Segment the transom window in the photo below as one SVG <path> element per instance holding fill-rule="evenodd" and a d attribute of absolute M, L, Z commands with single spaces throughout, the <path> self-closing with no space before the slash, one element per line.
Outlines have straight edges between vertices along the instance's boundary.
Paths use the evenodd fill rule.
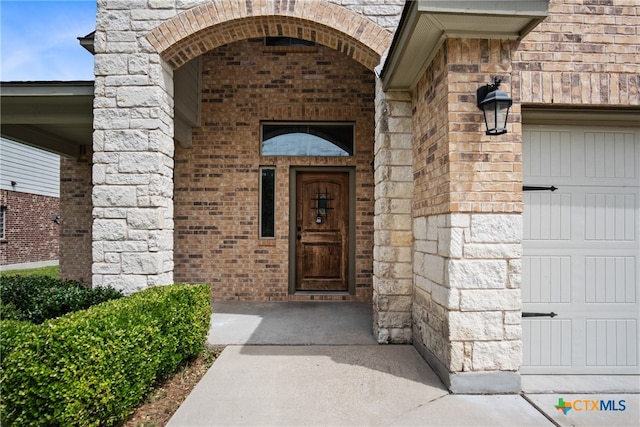
<path fill-rule="evenodd" d="M 354 125 L 350 123 L 270 123 L 262 125 L 261 155 L 266 156 L 354 156 Z"/>

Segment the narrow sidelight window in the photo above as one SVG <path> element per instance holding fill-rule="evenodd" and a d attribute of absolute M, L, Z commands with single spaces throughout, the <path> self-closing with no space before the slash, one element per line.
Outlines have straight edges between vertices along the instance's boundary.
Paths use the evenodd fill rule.
<path fill-rule="evenodd" d="M 6 207 L 2 206 L 1 208 L 0 206 L 0 239 L 5 239 L 5 221 L 6 211 Z"/>
<path fill-rule="evenodd" d="M 275 186 L 275 168 L 271 167 L 261 167 L 260 172 L 260 238 L 275 238 L 275 199 L 276 195 Z"/>

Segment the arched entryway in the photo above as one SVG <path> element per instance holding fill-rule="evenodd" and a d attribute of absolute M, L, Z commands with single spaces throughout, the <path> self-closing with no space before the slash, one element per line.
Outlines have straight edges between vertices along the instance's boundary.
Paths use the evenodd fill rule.
<path fill-rule="evenodd" d="M 266 46 L 264 38 L 251 38 L 230 43 L 201 55 L 201 116 L 199 125 L 193 126 L 190 146 L 177 145 L 175 150 L 174 189 L 174 275 L 176 282 L 211 283 L 214 299 L 273 300 L 330 299 L 372 301 L 372 269 L 374 186 L 373 172 L 374 118 L 373 103 L 375 83 L 373 73 L 345 55 L 323 46 Z M 346 127 L 355 137 L 354 151 L 344 155 L 312 155 L 291 150 L 272 156 L 262 145 L 268 125 L 301 130 L 289 133 L 289 145 L 301 144 L 309 127 Z M 292 211 L 299 204 L 318 205 L 317 197 L 326 197 L 326 205 L 317 212 L 299 208 L 297 216 L 313 215 L 313 230 L 304 239 Z M 315 282 L 309 285 L 295 283 L 295 259 L 313 257 Z M 272 205 L 273 227 L 266 231 L 260 226 L 270 215 L 262 207 Z M 301 242 L 316 237 L 300 254 L 290 251 L 296 246 L 298 234 Z M 313 179 L 304 195 L 295 183 L 312 172 L 306 179 Z M 334 275 L 346 276 L 345 286 L 329 286 Z M 346 267 L 343 275 L 339 265 L 331 277 L 320 276 L 335 263 Z M 344 229 L 333 230 L 339 226 L 331 221 L 344 217 Z M 333 238 L 345 243 L 332 245 L 325 240 Z M 315 235 L 332 230 L 340 236 Z"/>
<path fill-rule="evenodd" d="M 153 47 L 172 68 L 177 68 L 194 58 L 227 43 L 250 38 L 272 36 L 290 37 L 312 41 L 343 53 L 359 62 L 370 70 L 379 64 L 381 55 L 391 44 L 392 34 L 366 18 L 338 5 L 322 0 L 282 2 L 239 1 L 235 0 L 227 2 L 210 2 L 182 13 L 161 24 L 145 37 Z"/>
<path fill-rule="evenodd" d="M 226 293 L 225 298 L 275 299 L 320 298 L 373 301 L 375 334 L 380 342 L 407 342 L 411 335 L 411 213 L 412 163 L 410 98 L 384 95 L 373 70 L 392 41 L 392 34 L 363 15 L 328 1 L 243 1 L 209 2 L 188 10 L 139 8 L 135 11 L 108 4 L 98 10 L 95 50 L 96 70 L 93 147 L 93 286 L 113 286 L 129 293 L 152 286 L 173 283 L 178 278 L 190 281 L 210 281 L 215 273 L 208 268 L 218 262 L 217 251 L 231 252 L 227 271 L 214 278 L 223 281 L 229 271 L 242 281 L 241 286 Z M 286 286 L 294 274 L 289 261 L 295 257 L 286 247 L 297 234 L 297 225 L 291 220 L 296 190 L 290 175 L 294 168 L 296 173 L 317 170 L 348 175 L 350 204 L 346 229 L 350 240 L 344 247 L 350 255 L 347 273 L 352 282 L 342 295 L 297 295 Z M 260 158 L 260 130 L 265 121 L 354 124 L 357 147 L 350 158 Z M 264 78 L 274 65 L 261 70 L 242 60 L 245 49 L 263 60 L 268 56 L 281 59 L 306 54 L 306 60 L 286 65 L 282 75 L 268 83 L 276 98 L 255 102 L 256 88 L 235 88 L 217 79 L 235 80 L 245 65 Z M 277 248 L 246 245 L 248 240 L 257 241 L 257 207 L 263 167 L 275 168 L 276 204 L 279 235 L 274 236 Z M 207 71 L 207 114 L 215 108 L 216 96 L 231 96 L 234 90 L 245 98 L 244 105 L 198 117 L 205 110 L 187 95 L 202 94 L 197 84 Z M 314 52 L 279 52 L 259 44 L 271 36 L 315 42 Z M 218 230 L 212 208 L 222 206 L 245 215 L 245 220 L 226 219 L 241 228 L 234 233 L 231 226 Z M 199 153 L 196 144 L 211 148 L 206 135 L 215 135 L 213 144 L 233 146 L 235 139 L 224 136 L 225 131 L 251 145 L 235 151 Z M 210 183 L 218 169 L 245 175 L 228 178 L 236 187 L 222 189 Z M 225 76 L 202 67 L 224 60 L 223 51 L 241 59 L 224 62 Z M 201 251 L 202 236 L 213 236 L 218 247 Z M 252 108 L 254 119 L 245 122 L 243 108 Z M 187 232 L 179 247 L 174 247 L 180 230 Z M 197 161 L 183 157 L 186 152 L 197 153 Z M 264 283 L 276 282 L 275 289 L 264 290 Z M 286 74 L 286 66 L 294 67 L 294 78 Z M 291 80 L 303 85 L 286 88 Z M 173 200 L 176 194 L 194 198 Z M 252 293 L 257 286 L 263 287 L 258 296 Z M 194 211 L 207 219 L 193 219 Z M 225 126 L 219 126 L 217 117 L 224 118 Z M 201 131 L 208 126 L 218 134 Z M 188 216 L 180 213 L 189 204 Z M 227 163 L 224 156 L 238 156 Z M 315 64 L 310 68 L 308 58 L 314 58 Z M 321 187 L 313 198 L 320 200 Z M 240 264 L 252 274 L 238 270 Z M 326 85 L 318 76 L 329 77 Z M 188 170 L 204 164 L 202 170 Z M 189 268 L 189 277 L 180 274 Z"/>
<path fill-rule="evenodd" d="M 213 2 L 187 11 L 157 27 L 146 37 L 175 71 L 176 123 L 185 117 L 176 110 L 186 102 L 197 103 L 197 119 L 191 122 L 188 142 L 176 145 L 174 157 L 174 281 L 212 283 L 213 299 L 266 300 L 338 300 L 371 301 L 373 293 L 374 141 L 375 78 L 372 68 L 380 62 L 380 52 L 390 41 L 391 35 L 367 19 L 327 2 L 297 3 L 285 10 L 278 9 L 276 2 L 270 2 L 268 9 L 254 10 L 249 2 L 240 2 L 233 11 Z M 284 126 L 297 125 L 348 126 L 354 136 L 354 149 L 347 155 L 272 155 L 261 150 L 264 127 L 274 123 Z M 313 229 L 306 234 L 301 229 L 307 205 L 320 197 L 329 197 L 329 218 L 314 214 Z M 263 204 L 274 203 L 274 234 L 262 236 Z M 300 277 L 306 257 L 322 263 L 305 279 Z M 267 173 L 273 186 L 272 201 L 266 201 L 263 185 Z M 315 193 L 303 194 L 297 181 L 312 180 Z M 199 83 L 190 85 L 179 84 L 185 70 Z M 333 218 L 344 216 L 342 229 L 335 232 Z M 326 189 L 336 189 L 335 182 L 342 182 L 340 197 Z M 330 229 L 334 237 L 319 236 L 323 226 Z M 340 240 L 337 244 L 327 243 L 326 239 Z"/>

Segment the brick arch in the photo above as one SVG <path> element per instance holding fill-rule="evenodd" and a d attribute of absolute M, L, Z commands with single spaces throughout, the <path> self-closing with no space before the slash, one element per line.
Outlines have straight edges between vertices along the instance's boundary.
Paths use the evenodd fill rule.
<path fill-rule="evenodd" d="M 293 37 L 313 41 L 344 53 L 371 70 L 379 64 L 381 55 L 392 42 L 392 34 L 368 19 L 345 8 L 323 0 L 287 1 L 229 0 L 225 2 L 210 2 L 186 11 L 163 23 L 150 32 L 146 37 L 149 42 L 156 50 L 174 69 L 180 67 L 190 60 L 227 43 L 244 39 L 271 36 Z"/>

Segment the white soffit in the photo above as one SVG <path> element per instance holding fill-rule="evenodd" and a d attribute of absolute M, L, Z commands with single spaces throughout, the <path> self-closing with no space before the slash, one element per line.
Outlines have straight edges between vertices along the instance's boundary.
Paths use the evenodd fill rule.
<path fill-rule="evenodd" d="M 73 81 L 67 82 L 51 81 L 49 82 L 1 82 L 0 87 L 0 120 L 2 124 L 0 131 L 2 137 L 69 157 L 78 157 L 81 145 L 92 145 L 94 81 Z"/>
<path fill-rule="evenodd" d="M 496 0 L 492 1 L 456 0 L 443 1 L 431 0 L 420 0 L 406 2 L 402 18 L 380 76 L 382 80 L 384 90 L 409 90 L 413 88 L 443 43 L 448 38 L 518 39 L 522 38 L 547 16 L 549 0 Z"/>

